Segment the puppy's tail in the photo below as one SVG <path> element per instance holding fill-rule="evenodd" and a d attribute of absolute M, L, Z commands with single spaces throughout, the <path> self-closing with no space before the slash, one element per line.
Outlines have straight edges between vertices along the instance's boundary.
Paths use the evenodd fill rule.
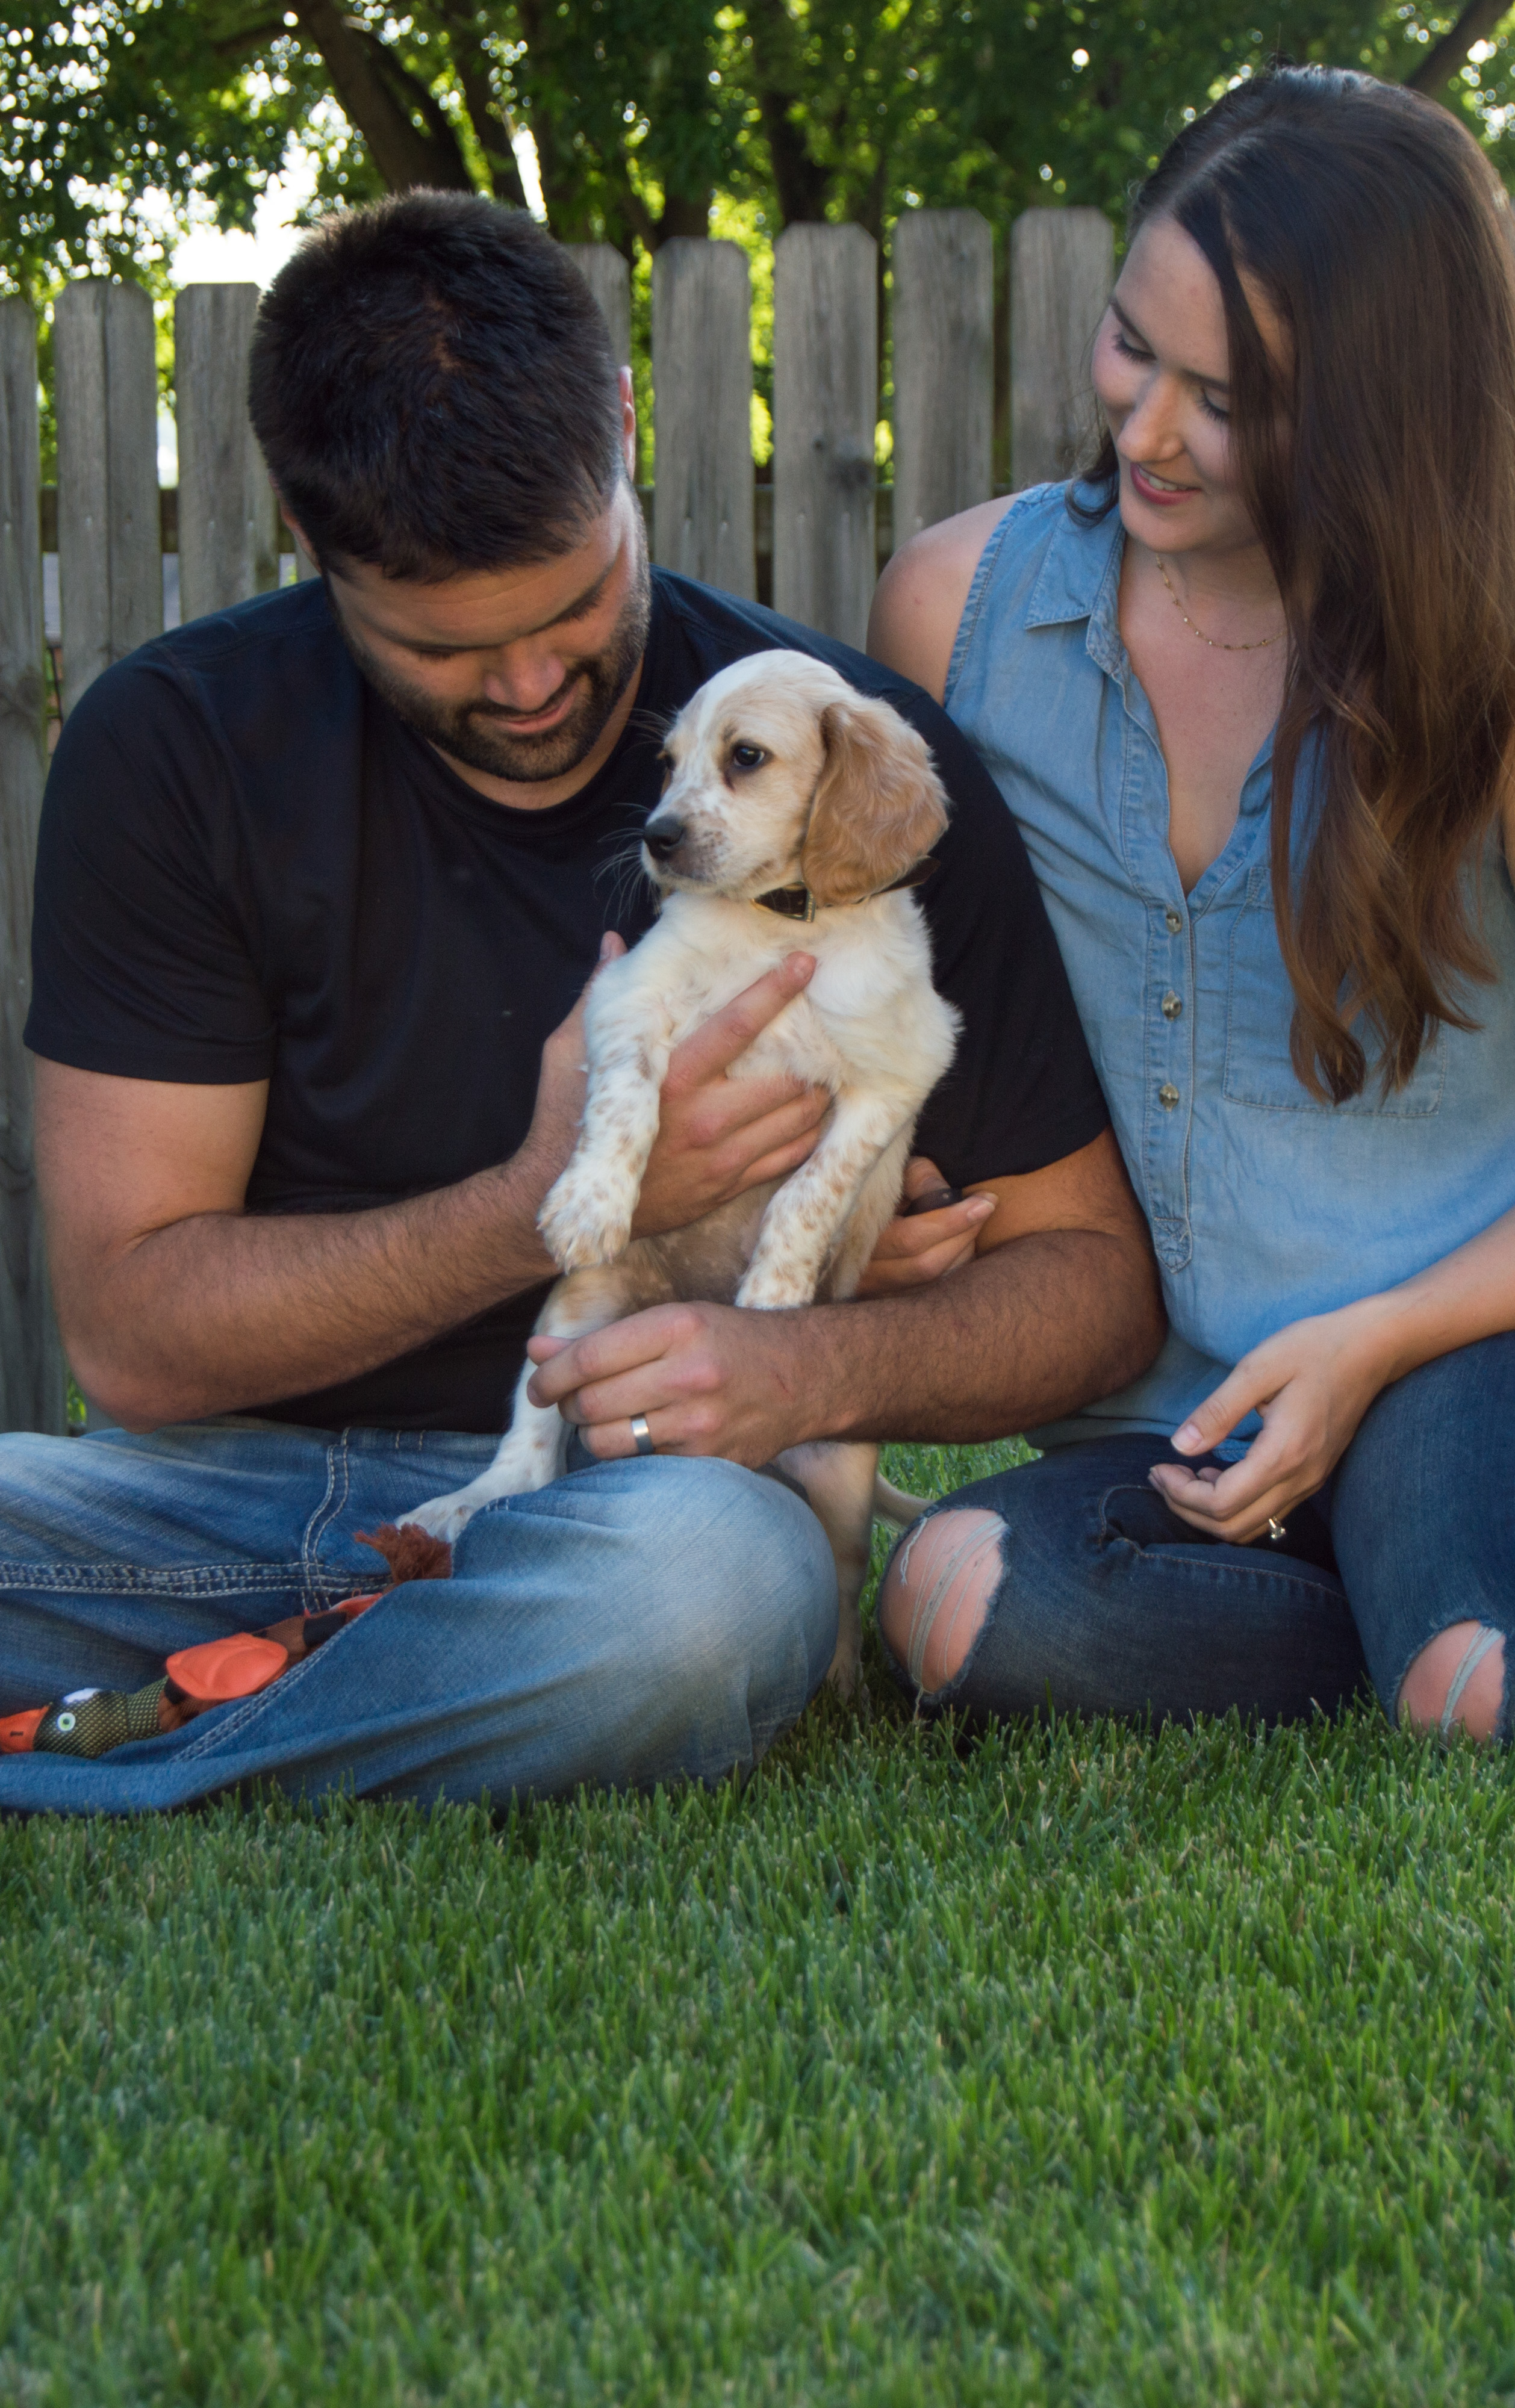
<path fill-rule="evenodd" d="M 916 1498 L 894 1486 L 880 1476 L 875 1476 L 873 1508 L 873 1516 L 902 1530 L 928 1511 L 931 1500 Z"/>

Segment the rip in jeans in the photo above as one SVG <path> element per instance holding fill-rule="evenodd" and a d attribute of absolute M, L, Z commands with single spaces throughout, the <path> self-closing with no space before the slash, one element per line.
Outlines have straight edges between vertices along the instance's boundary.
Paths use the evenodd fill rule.
<path fill-rule="evenodd" d="M 922 1694 L 939 1695 L 921 1691 L 925 1655 L 938 1621 L 951 1604 L 943 1640 L 944 1651 L 949 1651 L 962 1609 L 978 1591 L 975 1576 L 991 1553 L 998 1558 L 1007 1525 L 997 1515 L 965 1534 L 947 1551 L 945 1564 L 930 1566 L 921 1594 L 913 1600 L 906 1652 L 906 1670 L 912 1685 Z M 905 1537 L 898 1560 L 898 1576 L 902 1588 L 909 1579 L 910 1559 L 917 1540 L 932 1523 L 947 1517 L 935 1515 L 922 1518 Z M 963 1667 L 960 1664 L 948 1679 L 955 1679 Z M 987 1619 L 988 1598 L 985 1597 L 983 1619 Z"/>

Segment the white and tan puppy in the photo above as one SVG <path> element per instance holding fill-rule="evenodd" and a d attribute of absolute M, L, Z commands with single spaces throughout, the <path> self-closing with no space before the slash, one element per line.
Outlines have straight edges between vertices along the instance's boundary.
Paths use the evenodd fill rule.
<path fill-rule="evenodd" d="M 769 652 L 743 658 L 706 682 L 679 714 L 666 739 L 669 782 L 643 832 L 643 864 L 664 896 L 659 919 L 634 949 L 598 974 L 586 1010 L 587 1097 L 576 1151 L 542 1204 L 539 1226 L 562 1272 L 538 1321 L 539 1332 L 575 1338 L 662 1301 L 700 1299 L 772 1309 L 850 1297 L 897 1205 L 917 1112 L 953 1058 L 959 1016 L 933 990 L 928 936 L 909 876 L 945 830 L 945 798 L 923 738 L 884 702 L 859 694 L 829 666 L 799 652 Z M 786 1179 L 756 1187 L 680 1231 L 631 1240 L 641 1182 L 658 1128 L 660 1086 L 676 1044 L 798 946 L 815 956 L 813 979 L 729 1068 L 733 1078 L 786 1071 L 834 1098 L 815 1152 Z M 892 1520 L 913 1505 L 877 1484 L 875 1446 L 829 1443 L 790 1449 L 778 1462 L 804 1488 L 836 1554 L 842 1611 L 832 1681 L 849 1693 L 858 1678 L 858 1609 L 875 1504 Z M 556 1408 L 537 1408 L 527 1396 L 527 1365 L 516 1395 L 512 1425 L 489 1470 L 454 1495 L 434 1499 L 411 1518 L 450 1541 L 482 1505 L 549 1484 L 563 1469 L 568 1432 Z"/>

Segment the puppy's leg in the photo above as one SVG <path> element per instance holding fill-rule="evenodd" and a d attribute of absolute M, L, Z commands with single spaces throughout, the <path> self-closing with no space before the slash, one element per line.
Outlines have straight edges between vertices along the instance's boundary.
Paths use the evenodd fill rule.
<path fill-rule="evenodd" d="M 567 1272 L 613 1263 L 628 1246 L 642 1178 L 659 1125 L 661 1085 L 671 1050 L 666 1035 L 656 1041 L 633 1030 L 623 1034 L 592 1064 L 583 1124 L 572 1157 L 543 1200 L 537 1221 L 552 1258 Z"/>
<path fill-rule="evenodd" d="M 775 1459 L 780 1467 L 799 1482 L 830 1544 L 836 1565 L 839 1597 L 838 1641 L 828 1680 L 844 1698 L 857 1691 L 860 1666 L 860 1619 L 858 1602 L 869 1569 L 873 1497 L 878 1449 L 871 1443 L 816 1442 L 787 1449 Z"/>
<path fill-rule="evenodd" d="M 518 1381 L 511 1424 L 488 1469 L 460 1490 L 429 1500 L 407 1517 L 436 1537 L 453 1543 L 477 1511 L 502 1497 L 527 1493 L 546 1485 L 562 1473 L 569 1431 L 556 1407 L 539 1407 L 526 1393 L 534 1367 L 528 1360 Z M 667 1285 L 640 1247 L 613 1267 L 572 1274 L 554 1286 L 538 1319 L 536 1332 L 571 1340 L 603 1327 L 649 1302 L 661 1300 Z"/>
<path fill-rule="evenodd" d="M 845 1300 L 853 1296 L 882 1233 L 897 1211 L 914 1133 L 913 1126 L 902 1131 L 887 1151 L 866 1181 L 861 1197 L 828 1272 L 823 1291 L 829 1300 Z M 930 1500 L 913 1497 L 887 1483 L 880 1474 L 874 1478 L 872 1515 L 902 1530 L 926 1512 Z"/>
<path fill-rule="evenodd" d="M 902 1189 L 904 1171 L 914 1134 L 913 1124 L 901 1130 L 886 1149 L 865 1179 L 858 1202 L 836 1248 L 821 1285 L 820 1294 L 829 1301 L 845 1301 L 854 1295 L 882 1233 L 895 1214 Z"/>
<path fill-rule="evenodd" d="M 766 1209 L 754 1254 L 735 1298 L 739 1305 L 758 1309 L 777 1309 L 811 1302 L 839 1232 L 853 1212 L 867 1179 L 883 1154 L 915 1120 L 916 1099 L 844 1091 L 837 1096 L 832 1120 L 813 1154 L 782 1184 Z"/>

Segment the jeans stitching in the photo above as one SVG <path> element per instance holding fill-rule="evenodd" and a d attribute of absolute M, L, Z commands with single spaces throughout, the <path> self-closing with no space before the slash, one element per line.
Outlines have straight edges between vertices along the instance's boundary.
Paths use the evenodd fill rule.
<path fill-rule="evenodd" d="M 327 1448 L 327 1480 L 325 1492 L 310 1518 L 302 1542 L 302 1561 L 308 1592 L 314 1594 L 319 1575 L 316 1555 L 326 1532 L 344 1508 L 351 1490 L 348 1433 L 345 1429 Z M 339 1455 L 341 1472 L 339 1500 L 337 1496 Z"/>
<path fill-rule="evenodd" d="M 1279 1581 L 1336 1600 L 1345 1594 L 1345 1584 L 1311 1577 L 1307 1572 L 1284 1570 L 1277 1560 L 1217 1537 L 1211 1541 L 1196 1531 L 1192 1544 L 1234 1545 L 1237 1555 L 1255 1555 L 1251 1562 L 1224 1568 L 1184 1560 L 1184 1541 L 1174 1541 L 1164 1556 L 1163 1570 L 1181 1568 L 1190 1573 L 1198 1571 L 1230 1580 L 1240 1576 Z M 1118 1493 L 1145 1494 L 1139 1484 L 1124 1480 L 1113 1483 L 1101 1496 L 1095 1508 L 1095 1541 L 1102 1551 L 1115 1545 L 1125 1546 L 1144 1560 L 1158 1551 L 1112 1525 L 1105 1511 L 1110 1498 Z"/>
<path fill-rule="evenodd" d="M 252 1594 L 300 1587 L 305 1570 L 301 1563 L 233 1567 L 215 1565 L 188 1566 L 167 1570 L 151 1570 L 136 1564 L 111 1564 L 96 1567 L 54 1567 L 0 1560 L 0 1587 L 27 1594 L 208 1596 Z M 323 1587 L 351 1589 L 354 1576 L 333 1570 L 316 1575 Z"/>
<path fill-rule="evenodd" d="M 326 1484 L 322 1497 L 310 1514 L 301 1540 L 301 1572 L 308 1582 L 313 1567 L 311 1557 L 313 1537 L 333 1494 L 336 1476 L 336 1445 L 329 1442 L 326 1449 Z"/>
<path fill-rule="evenodd" d="M 1165 1562 L 1163 1569 L 1179 1569 L 1190 1575 L 1204 1574 L 1213 1581 L 1234 1581 L 1240 1578 L 1277 1582 L 1308 1591 L 1337 1603 L 1342 1602 L 1346 1594 L 1344 1585 L 1335 1585 L 1304 1573 L 1285 1571 L 1276 1564 L 1261 1556 L 1254 1565 L 1226 1567 L 1185 1561 L 1176 1551 L 1176 1563 L 1171 1567 Z M 1138 1543 L 1117 1534 L 1111 1543 L 1126 1546 L 1145 1560 L 1150 1553 Z"/>

